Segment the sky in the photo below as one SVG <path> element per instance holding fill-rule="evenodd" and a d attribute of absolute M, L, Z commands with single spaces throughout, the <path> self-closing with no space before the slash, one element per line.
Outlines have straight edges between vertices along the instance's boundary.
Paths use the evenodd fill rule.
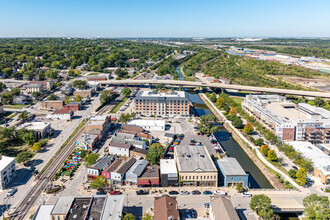
<path fill-rule="evenodd" d="M 330 0 L 223 0 L 99 0 L 0 0 L 0 37 L 105 37 L 109 38 L 132 37 L 330 37 Z"/>

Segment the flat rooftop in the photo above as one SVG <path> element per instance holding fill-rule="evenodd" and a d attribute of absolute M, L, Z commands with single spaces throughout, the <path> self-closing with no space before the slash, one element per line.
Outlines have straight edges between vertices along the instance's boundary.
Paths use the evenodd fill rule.
<path fill-rule="evenodd" d="M 90 116 L 89 120 L 92 121 L 105 121 L 106 120 L 108 116 L 106 115 L 94 115 Z"/>
<path fill-rule="evenodd" d="M 177 168 L 175 162 L 175 160 L 173 159 L 161 159 L 160 162 L 160 173 L 163 174 L 171 174 L 176 173 L 176 174 L 178 173 Z"/>
<path fill-rule="evenodd" d="M 104 121 L 89 121 L 85 124 L 88 125 L 102 125 L 106 122 Z"/>
<path fill-rule="evenodd" d="M 229 157 L 227 158 L 219 159 L 217 160 L 217 164 L 218 164 L 224 176 L 225 175 L 235 175 L 245 176 L 249 175 L 247 174 L 246 173 L 238 162 L 235 158 L 231 158 Z"/>
<path fill-rule="evenodd" d="M 51 213 L 54 207 L 54 205 L 40 205 L 36 213 L 33 218 L 33 220 L 40 220 L 51 219 Z"/>
<path fill-rule="evenodd" d="M 66 214 L 69 210 L 74 199 L 74 197 L 59 197 L 55 204 L 53 209 L 51 213 L 53 215 L 66 215 Z"/>
<path fill-rule="evenodd" d="M 96 139 L 98 138 L 98 135 L 92 134 L 86 134 L 84 133 L 80 135 L 76 140 L 76 142 L 85 143 L 92 144 L 95 140 Z"/>
<path fill-rule="evenodd" d="M 123 208 L 124 204 L 124 200 L 125 196 L 123 195 L 109 195 L 111 196 L 107 196 L 107 198 L 105 206 L 102 214 L 100 220 L 110 220 L 108 219 L 115 220 L 121 220 L 122 216 Z"/>
<path fill-rule="evenodd" d="M 200 171 L 209 172 L 217 172 L 217 170 L 208 152 L 205 147 L 206 146 L 178 146 L 174 148 L 175 152 L 176 152 L 177 162 L 179 172 L 196 172 Z"/>
<path fill-rule="evenodd" d="M 281 116 L 290 119 L 307 119 L 307 115 L 297 109 L 295 104 L 294 103 L 282 102 L 279 102 L 275 103 L 267 104 L 266 107 Z"/>
<path fill-rule="evenodd" d="M 25 123 L 19 126 L 18 129 L 23 128 L 25 128 L 29 130 L 42 130 L 46 128 L 46 127 L 50 125 L 50 123 L 44 122 L 28 122 L 30 123 Z"/>
<path fill-rule="evenodd" d="M 128 122 L 128 124 L 135 125 L 143 127 L 148 126 L 148 127 L 151 126 L 155 126 L 162 127 L 160 126 L 164 127 L 165 125 L 165 120 L 145 120 L 139 119 L 141 120 L 132 120 Z"/>
<path fill-rule="evenodd" d="M 153 166 L 148 166 L 145 170 L 143 174 L 141 175 L 139 179 L 157 178 L 159 178 L 159 172 L 158 165 L 151 165 Z"/>
<path fill-rule="evenodd" d="M 14 159 L 16 158 L 6 156 L 2 156 L 0 160 L 0 171 L 1 171 L 11 163 L 16 160 Z"/>
<path fill-rule="evenodd" d="M 88 211 L 92 201 L 92 198 L 90 197 L 83 197 L 81 198 L 75 198 L 73 202 L 69 213 L 66 219 L 69 220 L 85 219 L 85 218 L 88 213 Z"/>
<path fill-rule="evenodd" d="M 111 142 L 113 142 L 123 144 L 135 145 L 135 144 L 139 145 L 143 145 L 144 143 L 143 141 L 135 140 L 128 139 L 124 139 L 119 137 L 112 137 Z"/>
<path fill-rule="evenodd" d="M 101 218 L 103 208 L 106 201 L 106 197 L 104 196 L 94 196 L 91 205 L 90 210 L 88 214 L 88 219 L 94 219 L 96 220 Z"/>
<path fill-rule="evenodd" d="M 141 98 L 142 97 L 162 97 L 171 98 L 169 97 L 175 98 L 177 97 L 186 98 L 187 96 L 186 92 L 182 91 L 175 91 L 164 93 L 166 92 L 156 92 L 152 90 L 146 90 L 139 92 L 139 93 L 137 97 Z"/>

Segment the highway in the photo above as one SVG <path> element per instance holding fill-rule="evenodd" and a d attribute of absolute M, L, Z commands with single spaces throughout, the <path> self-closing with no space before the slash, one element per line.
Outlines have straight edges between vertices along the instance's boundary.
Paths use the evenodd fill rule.
<path fill-rule="evenodd" d="M 169 80 L 134 80 L 130 79 L 128 80 L 116 80 L 98 81 L 102 84 L 117 85 L 123 84 L 121 85 L 130 85 L 153 84 L 159 84 L 179 86 L 186 87 L 207 87 L 225 89 L 229 89 L 245 91 L 258 92 L 263 92 L 280 94 L 291 95 L 303 96 L 310 97 L 320 97 L 330 99 L 330 93 L 317 92 L 309 91 L 294 90 L 284 89 L 273 88 L 259 87 L 248 86 L 236 85 L 225 84 L 213 83 L 207 83 L 187 81 Z"/>

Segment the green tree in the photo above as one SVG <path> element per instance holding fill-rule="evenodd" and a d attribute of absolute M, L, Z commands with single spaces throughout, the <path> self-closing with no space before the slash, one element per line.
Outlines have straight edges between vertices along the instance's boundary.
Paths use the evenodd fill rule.
<path fill-rule="evenodd" d="M 307 172 L 304 168 L 300 168 L 297 173 L 296 175 L 298 183 L 298 184 L 302 186 L 306 184 L 307 180 Z"/>
<path fill-rule="evenodd" d="M 10 77 L 13 72 L 13 69 L 11 68 L 5 68 L 1 71 L 6 74 L 7 77 Z"/>
<path fill-rule="evenodd" d="M 244 187 L 242 183 L 238 183 L 237 185 L 236 183 L 236 190 L 239 192 L 243 192 L 244 191 Z"/>
<path fill-rule="evenodd" d="M 289 177 L 296 178 L 297 171 L 293 169 L 290 169 L 288 172 L 288 174 L 291 176 Z"/>
<path fill-rule="evenodd" d="M 260 149 L 260 152 L 266 156 L 268 156 L 268 153 L 270 149 L 268 145 L 262 145 Z"/>
<path fill-rule="evenodd" d="M 53 93 L 52 93 L 45 99 L 50 101 L 51 100 L 59 100 L 59 97 Z"/>
<path fill-rule="evenodd" d="M 32 150 L 36 152 L 40 151 L 42 147 L 40 143 L 34 143 L 32 147 Z"/>
<path fill-rule="evenodd" d="M 2 92 L 6 87 L 6 85 L 2 82 L 0 82 L 0 92 Z"/>
<path fill-rule="evenodd" d="M 154 220 L 154 216 L 153 218 L 152 214 L 146 213 L 145 212 L 141 219 L 142 220 Z"/>
<path fill-rule="evenodd" d="M 134 116 L 133 115 L 129 113 L 125 114 L 127 113 L 123 113 L 120 115 L 119 122 L 120 122 L 124 124 L 125 124 L 130 120 L 132 120 L 130 119 Z"/>
<path fill-rule="evenodd" d="M 75 80 L 73 83 L 73 87 L 76 88 L 81 89 L 79 90 L 84 90 L 87 85 L 87 81 L 83 80 Z"/>
<path fill-rule="evenodd" d="M 100 175 L 102 176 L 97 176 L 95 179 L 91 180 L 90 186 L 95 189 L 104 189 L 106 187 L 107 183 L 107 179 L 104 176 Z"/>
<path fill-rule="evenodd" d="M 242 128 L 243 126 L 243 122 L 240 118 L 236 117 L 235 117 L 232 123 L 232 125 L 236 128 Z"/>
<path fill-rule="evenodd" d="M 133 214 L 129 213 L 128 213 L 121 219 L 124 220 L 135 220 L 135 216 Z"/>
<path fill-rule="evenodd" d="M 79 95 L 77 95 L 75 99 L 75 101 L 79 102 L 83 100 L 83 97 Z"/>
<path fill-rule="evenodd" d="M 30 131 L 28 132 L 27 132 L 22 136 L 22 140 L 29 146 L 32 146 L 35 142 L 35 136 L 34 131 Z"/>
<path fill-rule="evenodd" d="M 157 84 L 156 87 L 157 92 L 159 90 L 160 90 L 164 88 L 164 84 Z"/>
<path fill-rule="evenodd" d="M 321 98 L 321 97 L 317 97 L 313 100 L 316 106 L 319 107 L 323 106 L 325 103 L 324 99 Z"/>
<path fill-rule="evenodd" d="M 271 199 L 267 196 L 263 194 L 259 194 L 261 195 L 254 195 L 251 199 L 250 203 L 250 207 L 252 210 L 257 212 L 259 216 L 266 220 L 274 219 L 273 218 L 273 212 L 271 208 Z"/>
<path fill-rule="evenodd" d="M 24 111 L 18 115 L 18 119 L 22 120 L 24 123 L 28 118 L 29 113 L 26 111 Z"/>
<path fill-rule="evenodd" d="M 247 122 L 245 126 L 244 127 L 243 131 L 247 134 L 251 134 L 254 130 L 253 126 L 249 123 L 251 122 Z"/>
<path fill-rule="evenodd" d="M 277 160 L 277 156 L 275 151 L 273 150 L 269 150 L 268 153 L 268 159 L 272 161 L 276 161 Z"/>
<path fill-rule="evenodd" d="M 126 97 L 129 97 L 132 92 L 129 88 L 124 88 L 121 93 Z"/>
<path fill-rule="evenodd" d="M 40 92 L 34 92 L 32 93 L 32 97 L 33 97 L 37 100 L 39 100 L 42 95 L 42 93 Z"/>
<path fill-rule="evenodd" d="M 115 95 L 115 93 L 113 91 L 109 90 L 103 90 L 100 94 L 100 100 L 101 104 L 105 104 L 112 100 Z"/>
<path fill-rule="evenodd" d="M 29 161 L 33 156 L 33 154 L 32 153 L 27 151 L 22 151 L 24 152 L 20 152 L 18 155 L 17 153 L 16 160 L 18 163 L 24 163 Z"/>
<path fill-rule="evenodd" d="M 164 156 L 164 147 L 159 143 L 152 143 L 150 147 L 147 155 L 146 158 L 149 162 L 151 165 L 158 164 L 159 164 L 160 159 Z"/>
<path fill-rule="evenodd" d="M 305 208 L 303 213 L 305 217 L 304 219 L 330 219 L 330 217 L 329 200 L 327 196 L 319 196 L 316 194 L 311 194 L 311 195 L 304 198 L 303 200 L 303 204 Z"/>
<path fill-rule="evenodd" d="M 89 166 L 95 163 L 99 157 L 99 154 L 89 153 L 84 159 L 84 160 L 86 164 L 86 166 Z"/>
<path fill-rule="evenodd" d="M 212 93 L 209 98 L 212 102 L 216 102 L 217 98 L 217 95 L 214 93 Z"/>
<path fill-rule="evenodd" d="M 220 96 L 219 95 L 216 101 L 216 105 L 217 103 L 218 108 L 222 108 L 225 104 L 225 103 L 224 99 Z"/>
<path fill-rule="evenodd" d="M 229 114 L 230 115 L 236 115 L 237 113 L 237 111 L 235 107 L 234 107 L 230 109 Z"/>
<path fill-rule="evenodd" d="M 264 142 L 262 138 L 258 138 L 255 142 L 255 143 L 257 146 L 261 146 L 265 143 Z"/>

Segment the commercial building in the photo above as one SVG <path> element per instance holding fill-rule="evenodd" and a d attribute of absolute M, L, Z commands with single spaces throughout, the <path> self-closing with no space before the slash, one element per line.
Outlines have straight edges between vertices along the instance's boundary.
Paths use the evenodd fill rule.
<path fill-rule="evenodd" d="M 159 170 L 157 165 L 153 165 L 147 167 L 144 172 L 138 179 L 137 185 L 139 186 L 146 187 L 154 187 L 159 186 L 160 181 L 159 180 Z"/>
<path fill-rule="evenodd" d="M 28 84 L 31 85 L 43 85 L 43 88 L 49 91 L 50 90 L 53 88 L 53 83 L 50 81 L 29 81 Z"/>
<path fill-rule="evenodd" d="M 141 157 L 146 158 L 147 153 L 148 155 L 148 150 L 134 147 L 131 147 L 130 151 L 128 152 L 130 153 L 129 157 L 134 157 L 134 156 L 139 158 Z"/>
<path fill-rule="evenodd" d="M 248 112 L 253 115 L 255 119 L 276 134 L 279 140 L 288 141 L 308 141 L 314 144 L 323 143 L 330 143 L 330 112 L 322 108 L 311 106 L 305 103 L 300 103 L 297 105 L 285 99 L 285 97 L 276 95 L 248 95 L 242 103 L 242 107 Z"/>
<path fill-rule="evenodd" d="M 236 159 L 235 158 L 227 157 L 228 158 L 217 159 L 217 164 L 220 170 L 220 178 L 222 181 L 225 187 L 230 187 L 234 186 L 239 183 L 243 185 L 244 187 L 248 187 L 248 175 L 243 169 Z"/>
<path fill-rule="evenodd" d="M 56 202 L 51 213 L 51 219 L 56 220 L 81 220 L 90 219 L 109 220 L 107 219 L 116 220 L 121 220 L 122 216 L 124 201 L 124 195 L 95 195 L 91 197 L 60 197 Z"/>
<path fill-rule="evenodd" d="M 151 91 L 143 91 L 139 92 L 134 101 L 134 109 L 136 113 L 140 115 L 153 116 L 165 116 L 182 117 L 186 117 L 190 115 L 190 102 L 188 98 L 188 94 L 182 91 L 176 92 L 166 92 L 168 93 L 162 92 L 158 93 L 150 90 Z"/>
<path fill-rule="evenodd" d="M 51 213 L 54 207 L 54 205 L 40 205 L 36 213 L 33 217 L 32 220 L 48 220 L 52 219 L 51 217 Z"/>
<path fill-rule="evenodd" d="M 178 173 L 175 161 L 174 159 L 161 159 L 160 162 L 160 170 L 161 182 L 161 186 L 165 187 L 172 186 L 176 186 L 179 184 L 178 179 Z"/>
<path fill-rule="evenodd" d="M 73 115 L 73 111 L 69 110 L 64 110 L 64 109 L 62 110 L 56 110 L 51 114 L 46 116 L 46 118 L 52 119 L 55 120 L 71 120 L 71 119 Z"/>
<path fill-rule="evenodd" d="M 144 129 L 138 126 L 132 125 L 126 125 L 128 124 L 122 126 L 122 130 L 135 132 L 140 133 L 144 133 L 145 131 Z"/>
<path fill-rule="evenodd" d="M 112 141 L 109 143 L 108 152 L 109 154 L 124 157 L 129 157 L 130 155 L 130 151 L 131 145 L 129 144 L 125 144 L 113 142 Z"/>
<path fill-rule="evenodd" d="M 38 92 L 43 93 L 44 91 L 44 86 L 41 84 L 28 84 L 30 85 L 26 85 L 20 88 L 21 92 L 25 95 L 30 95 L 35 92 Z"/>
<path fill-rule="evenodd" d="M 92 89 L 87 89 L 89 90 L 77 90 L 73 92 L 75 93 L 73 93 L 75 97 L 80 96 L 82 96 L 84 98 L 88 98 L 89 100 L 92 96 L 92 92 L 93 93 Z"/>
<path fill-rule="evenodd" d="M 109 166 L 104 170 L 101 172 L 102 176 L 104 176 L 107 180 L 109 185 L 110 184 L 112 183 L 111 178 L 111 172 L 115 171 L 122 163 L 123 161 L 123 159 L 116 159 L 116 160 L 112 162 L 110 166 Z"/>
<path fill-rule="evenodd" d="M 85 125 L 85 132 L 86 134 L 90 134 L 99 135 L 97 136 L 101 139 L 105 133 L 105 132 L 107 129 L 107 122 L 105 121 L 93 121 L 89 120 Z"/>
<path fill-rule="evenodd" d="M 179 174 L 181 180 L 180 180 L 183 185 L 206 186 L 213 186 L 218 187 L 218 172 L 205 146 L 176 146 L 174 149 L 174 158 L 176 162 Z"/>
<path fill-rule="evenodd" d="M 141 127 L 146 130 L 155 131 L 165 131 L 165 120 L 132 120 L 127 123 L 130 125 L 135 125 Z"/>
<path fill-rule="evenodd" d="M 111 162 L 115 161 L 115 157 L 111 156 L 105 156 L 101 158 L 92 165 L 87 167 L 87 178 L 92 179 L 93 179 L 98 176 L 99 176 L 103 173 L 101 172 L 105 170 L 113 163 Z"/>
<path fill-rule="evenodd" d="M 289 144 L 294 147 L 295 150 L 301 153 L 303 157 L 308 158 L 313 162 L 314 174 L 314 176 L 320 178 L 321 182 L 326 185 L 330 184 L 330 156 L 317 147 L 312 144 L 308 142 L 303 142 L 296 141 L 292 142 L 286 142 Z"/>
<path fill-rule="evenodd" d="M 81 109 L 81 102 L 70 102 L 66 104 L 63 106 L 63 109 L 68 110 L 76 111 Z"/>
<path fill-rule="evenodd" d="M 42 109 L 55 110 L 59 110 L 63 109 L 63 101 L 59 100 L 48 100 L 50 101 L 45 101 L 41 102 L 41 107 Z"/>
<path fill-rule="evenodd" d="M 99 140 L 98 135 L 88 134 L 82 133 L 77 139 L 75 142 L 75 147 L 76 149 L 80 149 L 88 151 L 92 151 L 95 146 Z"/>
<path fill-rule="evenodd" d="M 126 173 L 126 176 L 125 181 L 127 185 L 136 185 L 138 181 L 138 179 L 142 174 L 146 168 L 148 164 L 148 161 L 143 159 L 139 160 L 137 160 L 130 168 Z"/>
<path fill-rule="evenodd" d="M 132 145 L 132 146 L 143 149 L 146 149 L 146 143 L 143 141 L 128 139 L 124 139 L 117 137 L 113 136 L 115 137 L 112 137 L 111 142 L 116 143 Z"/>
<path fill-rule="evenodd" d="M 130 168 L 136 161 L 136 159 L 132 157 L 122 163 L 112 172 L 111 173 L 111 181 L 113 184 L 117 184 L 121 185 L 122 184 L 124 179 L 125 179 L 125 175 L 126 173 Z"/>
<path fill-rule="evenodd" d="M 180 216 L 178 208 L 178 203 L 177 205 L 176 197 L 171 197 L 167 195 L 164 195 L 160 197 L 155 197 L 154 206 L 154 219 L 157 220 L 180 220 Z"/>
<path fill-rule="evenodd" d="M 36 133 L 35 134 L 37 140 L 45 138 L 47 138 L 53 135 L 53 129 L 51 128 L 51 124 L 46 122 L 27 122 L 29 123 L 25 123 L 19 126 L 18 125 L 18 129 L 22 128 L 26 128 L 28 130 L 32 130 Z"/>
<path fill-rule="evenodd" d="M 3 190 L 8 184 L 15 176 L 16 171 L 15 162 L 15 158 L 6 156 L 0 156 L 0 190 Z"/>
<path fill-rule="evenodd" d="M 227 219 L 234 220 L 238 220 L 240 219 L 237 214 L 236 211 L 231 202 L 230 199 L 220 196 L 222 197 L 217 197 L 213 198 L 210 202 L 210 209 L 209 214 L 210 220 L 218 220 Z"/>

